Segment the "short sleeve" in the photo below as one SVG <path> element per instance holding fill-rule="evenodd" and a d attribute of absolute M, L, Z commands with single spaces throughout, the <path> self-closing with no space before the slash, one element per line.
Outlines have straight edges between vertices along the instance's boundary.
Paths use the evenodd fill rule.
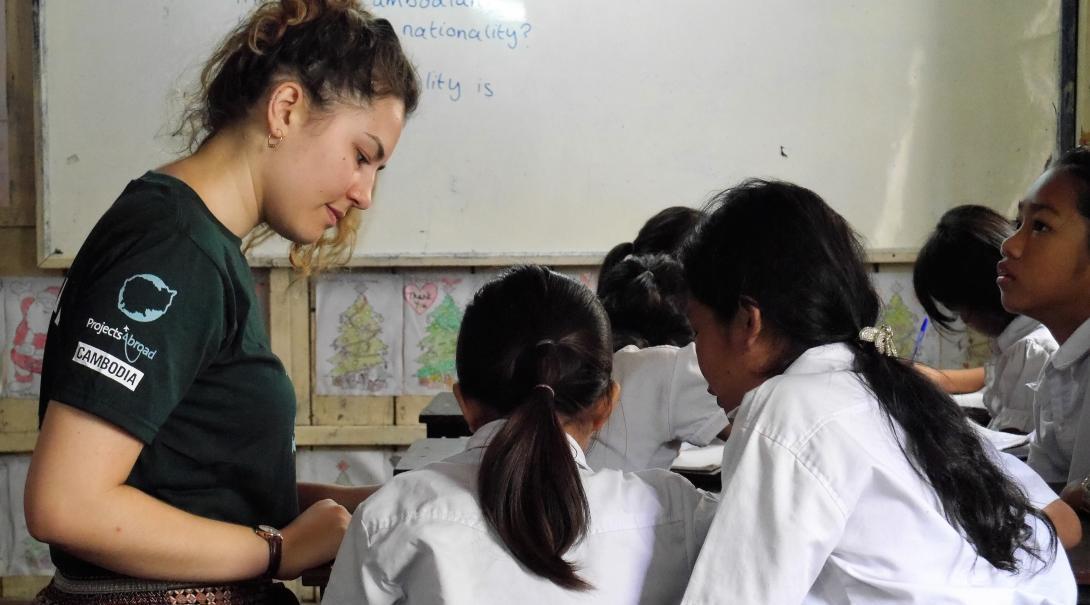
<path fill-rule="evenodd" d="M 109 249 L 111 258 L 85 258 L 70 274 L 48 333 L 46 359 L 48 366 L 43 375 L 43 401 L 56 400 L 101 417 L 149 444 L 200 373 L 215 357 L 225 337 L 225 282 L 212 259 L 183 232 L 158 228 L 141 233 L 123 232 L 106 248 L 93 248 L 87 252 L 93 256 L 96 249 Z"/>
<path fill-rule="evenodd" d="M 700 371 L 697 361 L 694 344 L 690 344 L 677 350 L 674 369 L 669 390 L 669 403 L 671 427 L 675 438 L 700 446 L 708 445 L 729 423 L 725 413 L 719 406 L 715 396 L 709 393 L 707 382 Z"/>

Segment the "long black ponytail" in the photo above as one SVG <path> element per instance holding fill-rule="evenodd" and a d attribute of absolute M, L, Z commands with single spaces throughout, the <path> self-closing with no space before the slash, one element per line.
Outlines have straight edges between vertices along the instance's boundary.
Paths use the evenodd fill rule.
<path fill-rule="evenodd" d="M 582 482 L 561 421 L 582 415 L 610 392 L 612 364 L 608 319 L 594 294 L 578 282 L 537 265 L 514 268 L 482 288 L 466 309 L 458 339 L 456 360 L 460 391 L 506 421 L 488 443 L 478 475 L 478 495 L 485 518 L 511 553 L 532 572 L 566 589 L 583 590 L 592 588 L 563 555 L 585 536 L 591 517 Z"/>
<path fill-rule="evenodd" d="M 1000 570 L 1015 571 L 1018 567 L 1016 552 L 1020 549 L 1040 559 L 1025 517 L 1036 516 L 1050 529 L 1052 549 L 1057 541 L 1054 527 L 1041 512 L 1029 504 L 1024 493 L 995 464 L 953 400 L 901 360 L 880 354 L 874 345 L 859 341 L 860 329 L 875 325 L 881 304 L 864 268 L 862 247 L 847 222 L 812 191 L 784 182 L 749 180 L 716 196 L 708 215 L 685 246 L 682 256 L 690 296 L 712 309 L 721 321 L 729 321 L 744 300 L 753 301 L 781 349 L 768 375 L 780 373 L 810 347 L 843 342 L 855 352 L 855 368 L 875 396 L 896 435 L 899 426 L 907 459 L 936 491 L 949 523 L 961 530 L 978 554 Z"/>

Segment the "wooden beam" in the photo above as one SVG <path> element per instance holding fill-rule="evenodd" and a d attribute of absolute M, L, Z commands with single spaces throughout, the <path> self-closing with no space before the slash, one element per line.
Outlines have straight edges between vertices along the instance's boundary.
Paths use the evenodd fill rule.
<path fill-rule="evenodd" d="M 426 432 L 424 426 L 296 426 L 296 445 L 301 446 L 347 446 L 370 445 L 407 445 L 425 437 Z"/>
<path fill-rule="evenodd" d="M 310 361 L 311 348 L 310 341 L 310 308 L 308 280 L 299 276 L 291 269 L 276 268 L 269 271 L 269 295 L 270 341 L 273 353 L 281 359 L 294 385 L 297 403 L 296 425 L 307 425 L 312 423 L 311 378 Z"/>

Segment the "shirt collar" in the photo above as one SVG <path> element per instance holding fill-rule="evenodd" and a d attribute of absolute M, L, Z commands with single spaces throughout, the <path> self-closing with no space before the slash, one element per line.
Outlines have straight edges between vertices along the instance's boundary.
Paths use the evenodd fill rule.
<path fill-rule="evenodd" d="M 492 436 L 506 423 L 506 419 L 500 419 L 488 423 L 482 426 L 472 435 L 467 443 L 466 451 L 480 449 L 482 454 L 484 449 L 491 440 Z M 579 467 L 586 470 L 591 470 L 586 459 L 585 453 L 574 438 L 570 435 L 565 433 L 573 458 Z"/>
<path fill-rule="evenodd" d="M 1063 369 L 1073 364 L 1083 357 L 1090 349 L 1090 320 L 1087 320 L 1065 341 L 1053 355 L 1051 359 L 1051 364 L 1058 369 Z"/>
<path fill-rule="evenodd" d="M 849 371 L 853 370 L 855 354 L 846 343 L 833 343 L 810 348 L 802 353 L 784 372 L 784 374 L 817 374 L 838 371 Z"/>
<path fill-rule="evenodd" d="M 1040 322 L 1029 317 L 1019 315 L 1014 318 L 999 335 L 996 340 L 997 347 L 1000 351 L 1004 351 L 1033 332 L 1040 326 Z"/>

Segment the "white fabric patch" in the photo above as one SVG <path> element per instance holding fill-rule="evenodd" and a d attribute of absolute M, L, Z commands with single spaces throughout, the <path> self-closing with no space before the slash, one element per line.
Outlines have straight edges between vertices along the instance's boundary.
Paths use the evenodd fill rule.
<path fill-rule="evenodd" d="M 117 382 L 131 391 L 135 391 L 143 377 L 144 373 L 118 358 L 97 348 L 80 341 L 72 360 L 93 370 Z"/>

